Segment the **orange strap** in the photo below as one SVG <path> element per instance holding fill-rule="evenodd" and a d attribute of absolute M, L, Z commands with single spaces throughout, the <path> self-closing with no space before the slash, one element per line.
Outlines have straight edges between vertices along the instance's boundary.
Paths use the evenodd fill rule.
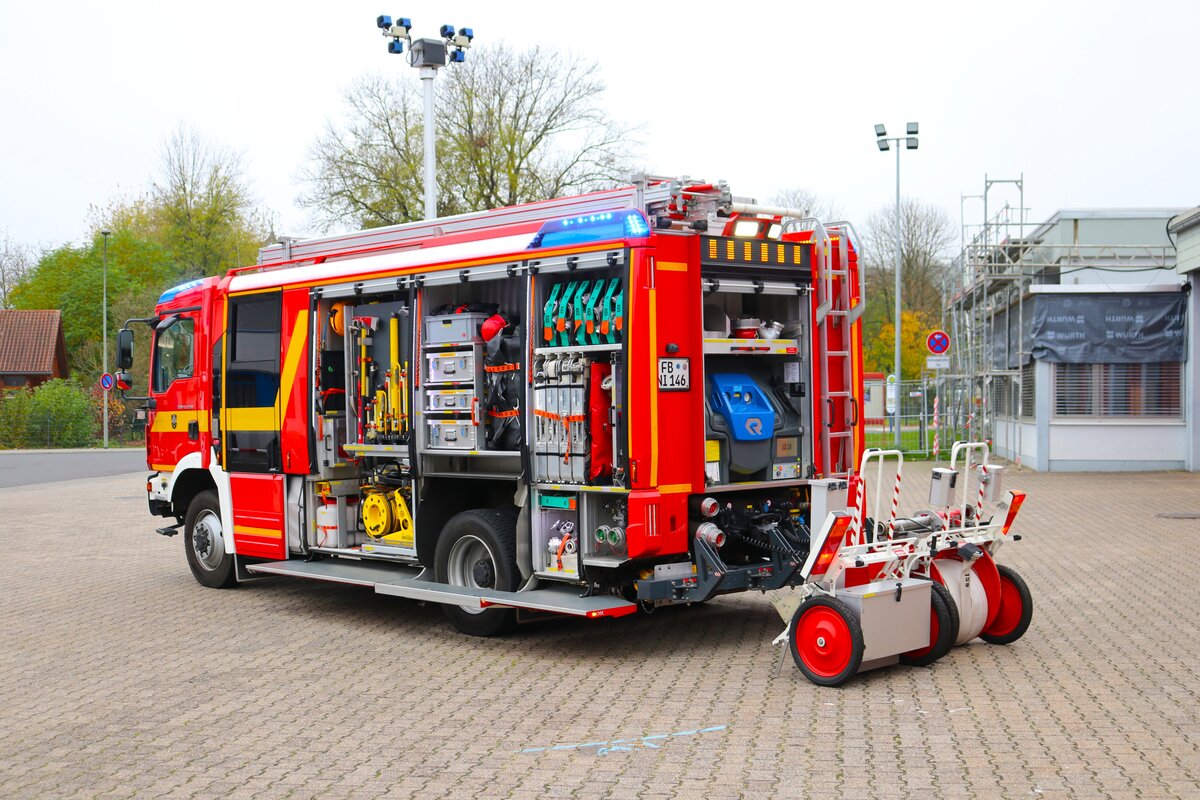
<path fill-rule="evenodd" d="M 489 410 L 488 413 L 490 417 L 497 418 L 510 418 L 519 416 L 520 412 L 517 408 L 512 410 L 500 412 Z"/>
<path fill-rule="evenodd" d="M 510 363 L 497 366 L 485 366 L 484 369 L 486 373 L 502 373 L 520 370 L 520 365 L 516 363 Z"/>

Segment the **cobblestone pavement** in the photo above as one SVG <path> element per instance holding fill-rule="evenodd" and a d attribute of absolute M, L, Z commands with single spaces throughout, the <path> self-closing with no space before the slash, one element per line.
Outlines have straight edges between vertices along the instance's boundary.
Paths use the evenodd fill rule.
<path fill-rule="evenodd" d="M 1009 647 L 970 643 L 927 669 L 891 668 L 859 676 L 840 689 L 815 688 L 770 644 L 783 625 L 765 597 L 744 595 L 633 619 L 545 624 L 500 640 L 474 640 L 451 631 L 437 608 L 374 595 L 366 590 L 277 578 L 225 591 L 206 590 L 192 581 L 180 541 L 154 535 L 139 475 L 0 489 L 0 797 L 451 797 L 472 798 L 615 797 L 758 798 L 789 797 L 1196 797 L 1200 792 L 1200 564 L 1200 520 L 1159 518 L 1159 512 L 1200 512 L 1200 474 L 1046 475 L 1013 470 L 1005 485 L 1031 492 L 1016 529 L 1025 539 L 1000 553 L 1032 586 L 1036 611 L 1029 634 Z M 926 491 L 919 464 L 906 484 Z"/>

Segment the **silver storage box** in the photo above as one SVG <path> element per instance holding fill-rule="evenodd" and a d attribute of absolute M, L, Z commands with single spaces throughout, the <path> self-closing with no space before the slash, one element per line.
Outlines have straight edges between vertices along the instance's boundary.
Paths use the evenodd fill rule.
<path fill-rule="evenodd" d="M 869 663 L 929 645 L 930 631 L 931 585 L 929 581 L 906 578 L 901 580 L 886 580 L 838 590 L 836 595 L 857 613 L 862 630 L 865 648 L 862 660 L 863 668 L 868 669 L 873 665 Z M 897 596 L 898 584 L 901 591 Z"/>
<path fill-rule="evenodd" d="M 482 342 L 480 331 L 482 323 L 489 317 L 485 314 L 481 313 L 464 313 L 438 316 L 433 316 L 425 318 L 425 344 L 463 343 Z"/>
<path fill-rule="evenodd" d="M 480 449 L 478 445 L 478 433 L 481 429 L 467 420 L 449 419 L 451 420 L 428 420 L 429 449 L 466 450 L 471 451 Z"/>
<path fill-rule="evenodd" d="M 425 410 L 432 412 L 470 412 L 475 393 L 473 389 L 430 389 L 425 392 L 426 397 Z"/>
<path fill-rule="evenodd" d="M 443 353 L 427 353 L 427 382 L 432 383 L 469 383 L 475 381 L 475 356 L 473 351 L 456 351 Z"/>

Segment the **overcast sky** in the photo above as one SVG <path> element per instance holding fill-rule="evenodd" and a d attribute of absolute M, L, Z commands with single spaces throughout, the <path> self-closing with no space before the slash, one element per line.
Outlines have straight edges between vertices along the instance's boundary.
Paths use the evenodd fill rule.
<path fill-rule="evenodd" d="M 1024 176 L 1032 219 L 1043 219 L 1061 207 L 1192 206 L 1200 203 L 1200 104 L 1195 101 L 1200 4 L 1192 2 L 837 2 L 635 3 L 411 2 L 212 0 L 202 3 L 3 0 L 0 11 L 0 235 L 41 247 L 88 238 L 88 208 L 148 186 L 162 141 L 181 121 L 243 154 L 255 198 L 275 214 L 279 233 L 312 233 L 307 213 L 295 207 L 298 169 L 324 121 L 341 113 L 340 91 L 355 76 L 372 71 L 414 72 L 401 57 L 391 56 L 373 23 L 378 12 L 412 17 L 415 35 L 435 35 L 441 23 L 474 27 L 478 45 L 502 39 L 517 46 L 548 44 L 594 59 L 609 87 L 605 103 L 616 119 L 645 126 L 639 160 L 656 174 L 726 179 L 737 194 L 766 200 L 780 189 L 802 186 L 834 200 L 855 221 L 894 198 L 895 156 L 877 151 L 871 125 L 883 121 L 893 135 L 910 119 L 921 123 L 920 150 L 902 153 L 902 193 L 942 206 L 957 222 L 961 194 L 980 194 L 985 173 L 1002 178 Z M 995 207 L 1016 198 L 1007 188 L 996 187 L 989 198 Z M 979 222 L 981 205 L 967 201 L 967 222 Z"/>

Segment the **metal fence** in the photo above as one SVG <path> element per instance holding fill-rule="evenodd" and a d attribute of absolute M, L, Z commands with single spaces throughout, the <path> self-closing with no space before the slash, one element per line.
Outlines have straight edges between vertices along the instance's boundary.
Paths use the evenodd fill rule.
<path fill-rule="evenodd" d="M 984 435 L 981 427 L 982 419 L 978 413 L 977 404 L 960 389 L 956 391 L 947 381 L 927 380 L 899 381 L 897 396 L 898 413 L 889 413 L 885 404 L 878 404 L 877 416 L 866 415 L 865 424 L 865 446 L 886 449 L 896 449 L 896 430 L 899 425 L 900 450 L 907 454 L 931 457 L 945 457 L 954 441 L 964 441 Z"/>

